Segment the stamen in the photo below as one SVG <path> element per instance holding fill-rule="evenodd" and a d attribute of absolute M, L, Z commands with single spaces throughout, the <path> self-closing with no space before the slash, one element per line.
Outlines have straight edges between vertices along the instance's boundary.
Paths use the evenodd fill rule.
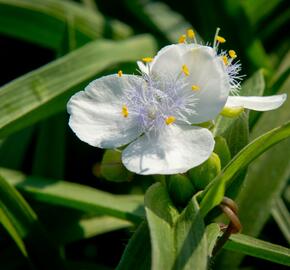
<path fill-rule="evenodd" d="M 223 55 L 222 58 L 223 61 L 226 66 L 228 65 L 228 59 L 226 55 Z"/>
<path fill-rule="evenodd" d="M 178 40 L 178 43 L 185 43 L 186 39 L 186 34 L 185 36 L 184 34 L 180 36 Z"/>
<path fill-rule="evenodd" d="M 192 29 L 188 29 L 187 32 L 187 36 L 192 39 L 195 37 L 195 33 Z"/>
<path fill-rule="evenodd" d="M 165 121 L 166 125 L 169 125 L 175 122 L 176 118 L 174 116 L 170 116 L 166 118 Z"/>
<path fill-rule="evenodd" d="M 126 105 L 123 105 L 122 108 L 122 115 L 126 118 L 127 118 L 129 113 L 128 109 Z"/>
<path fill-rule="evenodd" d="M 146 57 L 142 58 L 142 61 L 146 63 L 152 62 L 153 60 L 153 58 L 149 57 Z"/>
<path fill-rule="evenodd" d="M 235 59 L 237 56 L 235 51 L 233 50 L 229 50 L 229 56 L 233 59 Z"/>
<path fill-rule="evenodd" d="M 191 89 L 194 91 L 196 91 L 200 90 L 200 87 L 196 85 L 192 85 Z"/>
<path fill-rule="evenodd" d="M 188 67 L 184 64 L 182 67 L 182 69 L 183 73 L 187 76 L 189 76 L 190 72 L 189 74 L 189 70 Z"/>
<path fill-rule="evenodd" d="M 123 74 L 122 70 L 119 70 L 117 74 L 118 74 L 118 75 L 120 78 Z"/>
<path fill-rule="evenodd" d="M 216 40 L 220 43 L 225 43 L 226 42 L 225 38 L 224 38 L 220 36 L 216 36 Z"/>

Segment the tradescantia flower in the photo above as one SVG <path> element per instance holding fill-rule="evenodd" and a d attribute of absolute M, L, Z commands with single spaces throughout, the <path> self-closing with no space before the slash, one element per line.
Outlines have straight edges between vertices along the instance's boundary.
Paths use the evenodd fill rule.
<path fill-rule="evenodd" d="M 214 139 L 212 133 L 207 129 L 194 124 L 198 124 L 212 120 L 221 112 L 224 106 L 234 108 L 246 108 L 263 111 L 278 108 L 284 101 L 287 95 L 280 95 L 269 97 L 250 97 L 228 96 L 237 93 L 240 87 L 240 64 L 235 61 L 236 55 L 234 51 L 218 53 L 218 45 L 226 41 L 216 33 L 213 47 L 201 45 L 196 42 L 193 30 L 188 30 L 187 36 L 181 36 L 179 44 L 169 45 L 160 50 L 154 58 L 147 57 L 137 63 L 142 76 L 130 75 L 123 75 L 122 70 L 115 74 L 102 77 L 91 82 L 84 90 L 72 96 L 67 106 L 70 116 L 69 125 L 79 138 L 90 145 L 102 148 L 116 148 L 127 145 L 122 153 L 122 162 L 131 171 L 141 174 L 169 174 L 182 173 L 202 163 L 210 157 L 214 147 Z M 189 44 L 186 39 L 195 41 Z"/>

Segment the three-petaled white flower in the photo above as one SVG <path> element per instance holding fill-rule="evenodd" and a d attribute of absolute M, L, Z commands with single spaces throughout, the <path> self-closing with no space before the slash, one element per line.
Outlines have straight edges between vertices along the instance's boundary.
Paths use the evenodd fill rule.
<path fill-rule="evenodd" d="M 207 129 L 191 124 L 198 124 L 214 119 L 224 107 L 242 107 L 262 111 L 278 108 L 286 100 L 286 95 L 279 95 L 268 97 L 251 97 L 229 96 L 231 92 L 235 93 L 239 87 L 239 78 L 240 64 L 234 62 L 236 55 L 234 51 L 229 51 L 229 57 L 224 53 L 218 55 L 217 50 L 219 42 L 224 42 L 223 38 L 216 35 L 213 47 L 200 45 L 196 43 L 189 44 L 185 42 L 181 44 L 169 45 L 160 50 L 154 59 L 145 57 L 142 62 L 137 63 L 143 76 L 129 75 L 123 75 L 121 71 L 117 74 L 102 77 L 93 81 L 82 91 L 75 94 L 68 103 L 68 111 L 70 115 L 69 125 L 79 138 L 90 145 L 102 148 L 117 148 L 129 144 L 122 152 L 122 161 L 129 170 L 141 174 L 169 174 L 182 173 L 202 163 L 210 157 L 214 147 L 214 139 L 212 133 Z"/>

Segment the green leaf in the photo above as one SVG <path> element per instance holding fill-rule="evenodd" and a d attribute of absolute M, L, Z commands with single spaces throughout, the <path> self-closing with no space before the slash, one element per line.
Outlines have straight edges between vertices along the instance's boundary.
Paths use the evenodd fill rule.
<path fill-rule="evenodd" d="M 59 178 L 64 177 L 65 149 L 66 144 L 65 137 L 65 133 L 67 125 L 67 120 L 64 114 L 59 114 L 54 116 L 39 124 L 36 129 L 39 131 L 37 135 L 35 149 L 32 171 L 32 175 L 40 175 L 44 177 Z"/>
<path fill-rule="evenodd" d="M 21 192 L 30 199 L 31 199 L 48 204 L 62 206 L 91 213 L 97 213 L 107 215 L 134 222 L 135 223 L 139 223 L 142 219 L 144 215 L 143 203 L 143 197 L 135 195 L 115 195 L 82 185 L 58 180 L 47 179 L 39 177 L 27 177 L 21 173 L 1 168 L 0 170 L 0 174 L 4 175 L 10 183 L 16 187 Z"/>
<path fill-rule="evenodd" d="M 21 251 L 24 256 L 28 256 L 32 264 L 39 269 L 65 269 L 61 258 L 56 246 L 52 243 L 47 234 L 47 233 L 39 222 L 37 216 L 20 194 L 0 175 L 0 220 L 4 227 L 13 239 Z"/>
<path fill-rule="evenodd" d="M 244 221 L 243 227 L 244 233 L 254 236 L 258 235 L 270 215 L 271 207 L 274 202 L 280 195 L 290 175 L 290 162 L 289 158 L 290 146 L 290 139 L 288 139 L 272 149 L 271 149 L 251 165 L 248 176 L 246 179 L 244 188 L 238 196 L 238 201 L 240 209 L 240 216 Z M 251 138 L 255 138 L 264 132 L 286 121 L 290 121 L 290 99 L 288 98 L 285 102 L 282 107 L 274 111 L 264 113 L 255 126 L 251 134 Z M 290 91 L 290 77 L 279 93 L 286 92 L 289 97 Z M 255 192 L 259 186 L 259 193 Z M 257 219 L 257 213 L 259 213 L 259 218 Z M 253 216 L 255 219 L 250 222 Z"/>
<path fill-rule="evenodd" d="M 118 219 L 113 217 L 105 216 L 97 216 L 93 217 L 78 219 L 74 221 L 70 219 L 64 224 L 59 221 L 55 224 L 51 224 L 48 229 L 51 235 L 61 244 L 65 244 L 84 239 L 89 238 L 116 230 L 132 227 L 133 225 L 132 223 L 125 220 Z"/>
<path fill-rule="evenodd" d="M 212 256 L 212 252 L 216 243 L 216 241 L 219 236 L 221 231 L 220 226 L 216 223 L 210 223 L 206 228 L 206 233 L 208 241 L 208 256 L 210 257 Z"/>
<path fill-rule="evenodd" d="M 197 202 L 193 199 L 183 211 L 180 215 L 177 210 L 176 210 L 169 198 L 166 188 L 161 183 L 156 183 L 149 188 L 145 196 L 145 206 L 147 219 L 149 224 L 152 247 L 152 264 L 151 268 L 160 270 L 171 269 L 207 269 L 207 244 L 204 225 L 203 221 L 200 215 Z"/>
<path fill-rule="evenodd" d="M 23 255 L 26 257 L 28 257 L 27 251 L 24 243 L 22 239 L 20 234 L 18 232 L 13 223 L 10 219 L 9 216 L 9 212 L 8 210 L 2 202 L 1 200 L 0 203 L 0 222 L 1 222 L 3 226 L 7 231 L 15 242 Z"/>
<path fill-rule="evenodd" d="M 274 0 L 270 1 L 266 0 L 253 1 L 249 0 L 246 0 L 241 2 L 247 13 L 248 17 L 254 27 L 256 25 L 258 21 L 262 19 L 271 15 L 271 14 L 283 0 Z"/>
<path fill-rule="evenodd" d="M 265 84 L 264 71 L 265 70 L 261 69 L 257 71 L 254 74 L 242 84 L 242 88 L 240 92 L 240 95 L 245 96 L 263 96 L 263 95 L 265 88 Z"/>
<path fill-rule="evenodd" d="M 28 149 L 28 147 L 35 130 L 34 127 L 29 127 L 25 129 L 24 129 L 19 132 L 14 134 L 8 138 L 5 139 L 1 145 L 0 143 L 0 166 L 5 167 L 7 167 L 13 169 L 21 169 Z"/>
<path fill-rule="evenodd" d="M 116 269 L 117 270 L 137 269 L 140 270 L 151 270 L 151 248 L 150 237 L 148 225 L 144 220 L 139 226 L 137 230 L 133 235 L 128 244 L 122 256 L 121 260 Z"/>
<path fill-rule="evenodd" d="M 118 38 L 124 38 L 129 36 L 132 31 L 129 27 L 118 21 L 109 21 L 104 18 L 102 14 L 96 11 L 89 10 L 83 7 L 79 4 L 71 1 L 47 0 L 37 1 L 39 0 L 0 0 L 0 33 L 23 39 L 58 51 L 61 46 L 64 39 L 64 34 L 68 29 L 75 37 L 76 42 L 75 47 L 78 47 L 90 41 L 104 36 L 107 32 L 111 32 L 113 37 Z"/>
<path fill-rule="evenodd" d="M 104 70 L 120 62 L 136 61 L 145 55 L 153 54 L 154 50 L 154 42 L 150 36 L 143 35 L 132 38 L 125 41 L 115 42 L 100 40 L 89 44 L 51 63 L 21 77 L 0 88 L 0 139 L 39 120 L 64 110 L 68 98 L 86 82 Z"/>
<path fill-rule="evenodd" d="M 245 254 L 266 260 L 289 266 L 290 266 L 290 250 L 284 247 L 267 242 L 248 236 L 241 234 L 232 235 L 229 240 L 224 247 L 225 249 L 237 252 L 241 252 Z"/>
<path fill-rule="evenodd" d="M 162 2 L 156 2 L 146 1 L 142 2 L 135 0 L 127 0 L 126 4 L 128 8 L 135 16 L 135 17 L 154 32 L 159 32 L 159 34 L 169 42 L 173 43 L 177 43 L 180 36 L 185 33 L 187 29 L 191 29 L 193 27 L 185 19 L 182 15 L 172 10 L 169 6 Z M 202 40 L 199 35 L 195 32 L 197 37 L 199 41 Z"/>
<path fill-rule="evenodd" d="M 281 198 L 277 198 L 272 206 L 271 213 L 274 219 L 279 227 L 285 238 L 288 242 L 289 245 L 290 243 L 290 219 L 289 212 L 286 206 Z"/>
<path fill-rule="evenodd" d="M 273 203 L 279 196 L 289 178 L 290 172 L 290 162 L 289 157 L 290 147 L 289 138 L 268 151 L 252 163 L 248 170 L 248 174 L 245 180 L 237 198 L 237 203 L 239 206 L 239 217 L 242 222 L 243 228 L 243 233 L 252 236 L 257 237 L 270 216 Z M 264 112 L 254 127 L 250 136 L 252 139 L 256 138 L 267 131 L 278 125 L 290 120 L 290 99 L 288 98 L 281 108 L 274 111 Z M 233 254 L 228 251 L 226 255 L 225 252 L 219 261 L 221 268 L 226 268 L 233 269 L 239 266 L 243 257 L 241 254 Z M 286 92 L 289 96 L 290 90 L 290 77 L 278 93 Z M 267 145 L 264 145 L 257 149 L 258 151 Z M 223 265 L 226 261 L 227 265 Z M 260 138 L 264 136 L 263 134 Z"/>
<path fill-rule="evenodd" d="M 223 190 L 226 185 L 228 189 L 233 183 L 233 178 L 237 173 L 243 169 L 249 164 L 256 158 L 269 148 L 279 142 L 289 137 L 290 137 L 290 121 L 282 126 L 274 129 L 270 131 L 259 137 L 241 150 L 222 171 L 207 187 L 200 195 L 201 202 L 200 206 L 201 208 L 200 210 L 203 216 L 204 216 L 214 207 L 218 205 L 221 201 L 223 197 Z"/>

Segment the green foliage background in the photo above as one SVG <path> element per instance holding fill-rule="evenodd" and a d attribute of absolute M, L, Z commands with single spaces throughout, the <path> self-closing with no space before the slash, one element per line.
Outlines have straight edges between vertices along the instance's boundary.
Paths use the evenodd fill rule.
<path fill-rule="evenodd" d="M 1 87 L 0 96 L 0 269 L 116 269 L 196 269 L 286 269 L 290 264 L 289 248 L 290 234 L 289 202 L 290 148 L 289 123 L 263 136 L 258 137 L 290 120 L 290 43 L 289 39 L 290 9 L 287 0 L 222 0 L 148 1 L 134 0 L 115 1 L 85 0 L 81 1 L 47 0 L 0 0 Z M 219 116 L 213 131 L 215 135 L 226 138 L 232 160 L 222 159 L 223 171 L 202 193 L 194 196 L 183 211 L 175 206 L 164 187 L 155 181 L 165 181 L 159 176 L 138 176 L 126 171 L 120 162 L 120 153 L 92 148 L 77 139 L 67 125 L 66 103 L 72 94 L 82 89 L 90 80 L 122 69 L 124 73 L 136 73 L 136 61 L 147 56 L 153 56 L 161 46 L 177 42 L 179 36 L 190 27 L 196 30 L 199 40 L 211 41 L 217 26 L 222 28 L 222 34 L 227 40 L 225 48 L 234 49 L 240 58 L 246 78 L 242 86 L 241 95 L 270 95 L 278 93 L 288 93 L 288 100 L 279 110 L 264 113 L 248 112 L 233 120 Z M 214 207 L 219 203 L 225 189 L 226 195 L 236 200 L 240 208 L 239 216 L 243 226 L 243 234 L 231 237 L 224 250 L 213 260 L 208 257 L 220 232 L 217 225 L 210 222 L 223 220 Z M 268 147 L 272 148 L 260 156 Z"/>

